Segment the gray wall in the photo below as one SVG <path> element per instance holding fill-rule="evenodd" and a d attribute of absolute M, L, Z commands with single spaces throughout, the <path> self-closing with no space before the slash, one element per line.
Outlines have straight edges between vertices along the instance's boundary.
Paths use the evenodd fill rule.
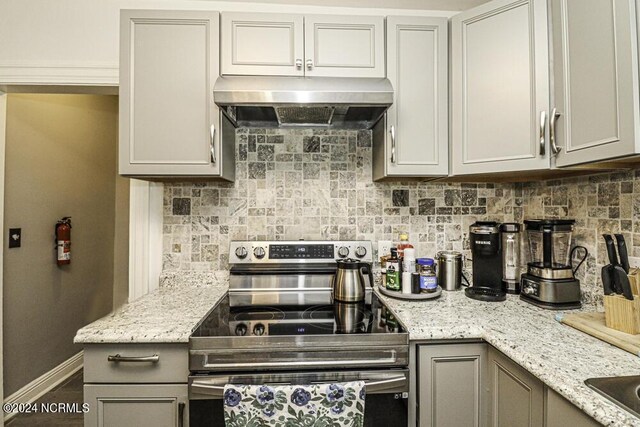
<path fill-rule="evenodd" d="M 71 342 L 79 328 L 111 311 L 114 293 L 114 244 L 117 131 L 117 98 L 109 96 L 67 95 L 8 95 L 7 107 L 4 246 L 4 394 L 9 395 L 82 349 Z M 58 267 L 55 262 L 53 225 L 63 216 L 72 216 L 72 263 L 68 266 Z M 22 248 L 8 249 L 8 228 L 21 227 L 23 234 Z"/>

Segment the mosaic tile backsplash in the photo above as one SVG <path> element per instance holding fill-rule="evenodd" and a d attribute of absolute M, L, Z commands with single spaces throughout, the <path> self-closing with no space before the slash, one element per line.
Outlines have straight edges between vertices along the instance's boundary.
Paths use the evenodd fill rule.
<path fill-rule="evenodd" d="M 628 171 L 531 183 L 514 184 L 515 220 L 520 221 L 527 218 L 569 218 L 577 220 L 573 235 L 573 244 L 579 244 L 588 248 L 590 254 L 586 262 L 577 273 L 583 290 L 589 290 L 601 295 L 600 272 L 602 266 L 608 263 L 607 253 L 602 234 L 623 233 L 631 256 L 640 257 L 640 190 L 640 169 Z"/>
<path fill-rule="evenodd" d="M 236 136 L 236 181 L 232 183 L 166 183 L 164 197 L 164 239 L 163 266 L 165 271 L 186 270 L 214 270 L 227 268 L 229 241 L 240 239 L 340 239 L 397 240 L 400 232 L 407 232 L 419 255 L 430 256 L 443 249 L 462 250 L 469 245 L 465 240 L 469 225 L 477 219 L 487 218 L 503 222 L 514 219 L 514 188 L 512 184 L 453 184 L 413 182 L 372 183 L 371 131 L 361 131 L 254 129 L 238 129 Z"/>
<path fill-rule="evenodd" d="M 415 182 L 396 182 L 374 183 L 371 177 L 371 133 L 367 131 L 240 129 L 236 133 L 237 167 L 235 183 L 165 183 L 163 267 L 165 271 L 227 269 L 229 240 L 238 239 L 342 239 L 397 240 L 399 232 L 408 232 L 419 256 L 434 256 L 439 249 L 461 250 L 468 255 L 468 226 L 478 219 L 521 222 L 527 218 L 567 217 L 577 219 L 573 243 L 587 246 L 591 255 L 578 273 L 584 290 L 602 294 L 599 283 L 600 267 L 607 262 L 602 233 L 624 233 L 632 256 L 640 256 L 640 198 L 633 196 L 640 194 L 640 170 L 529 183 L 505 184 L 474 184 Z"/>

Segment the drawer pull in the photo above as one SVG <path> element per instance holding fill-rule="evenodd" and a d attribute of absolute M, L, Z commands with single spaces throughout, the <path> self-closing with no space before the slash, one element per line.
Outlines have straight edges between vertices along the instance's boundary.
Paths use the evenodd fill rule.
<path fill-rule="evenodd" d="M 122 356 L 119 354 L 114 355 L 109 355 L 107 359 L 110 362 L 125 362 L 142 363 L 146 362 L 155 363 L 159 363 L 159 355 L 155 354 L 151 356 Z"/>

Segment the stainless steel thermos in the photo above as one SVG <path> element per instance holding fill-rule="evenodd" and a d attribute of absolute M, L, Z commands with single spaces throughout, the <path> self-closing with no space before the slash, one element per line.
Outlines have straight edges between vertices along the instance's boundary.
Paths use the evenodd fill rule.
<path fill-rule="evenodd" d="M 442 251 L 437 254 L 438 269 L 437 269 L 438 283 L 442 289 L 449 291 L 454 291 L 460 289 L 461 285 L 462 263 L 462 253 L 455 251 Z"/>
<path fill-rule="evenodd" d="M 515 294 L 520 294 L 521 259 L 520 255 L 521 237 L 521 227 L 519 223 L 503 223 L 500 227 L 502 252 L 503 260 L 502 279 L 503 285 L 508 293 Z"/>

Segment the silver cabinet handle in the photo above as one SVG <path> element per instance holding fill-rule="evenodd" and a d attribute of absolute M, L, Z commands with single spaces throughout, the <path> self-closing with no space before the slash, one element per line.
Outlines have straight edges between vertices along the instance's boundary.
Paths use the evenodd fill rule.
<path fill-rule="evenodd" d="M 211 123 L 210 130 L 210 147 L 211 163 L 216 164 L 215 143 L 215 125 Z"/>
<path fill-rule="evenodd" d="M 546 111 L 542 111 L 540 115 L 540 147 L 539 151 L 541 157 L 545 155 L 546 146 L 545 142 L 546 122 L 547 120 Z"/>
<path fill-rule="evenodd" d="M 184 420 L 185 404 L 184 402 L 180 402 L 178 405 L 178 427 L 184 427 Z"/>
<path fill-rule="evenodd" d="M 296 59 L 295 64 L 295 65 L 297 69 L 301 69 L 303 64 L 303 63 L 302 59 Z"/>
<path fill-rule="evenodd" d="M 391 137 L 391 163 L 395 163 L 396 159 L 395 158 L 395 150 L 396 146 L 395 135 L 395 129 L 393 125 L 392 125 L 389 130 Z"/>
<path fill-rule="evenodd" d="M 311 70 L 313 67 L 313 61 L 310 59 L 309 58 L 306 62 L 306 64 L 307 70 Z"/>
<path fill-rule="evenodd" d="M 556 125 L 557 121 L 561 114 L 554 108 L 549 119 L 550 127 L 550 142 L 551 150 L 554 156 L 556 156 L 562 151 L 563 147 L 557 146 L 556 141 Z"/>
<path fill-rule="evenodd" d="M 151 356 L 123 356 L 119 354 L 115 355 L 109 355 L 107 359 L 110 362 L 122 362 L 143 363 L 147 362 L 154 363 L 159 363 L 159 355 L 155 354 Z"/>

